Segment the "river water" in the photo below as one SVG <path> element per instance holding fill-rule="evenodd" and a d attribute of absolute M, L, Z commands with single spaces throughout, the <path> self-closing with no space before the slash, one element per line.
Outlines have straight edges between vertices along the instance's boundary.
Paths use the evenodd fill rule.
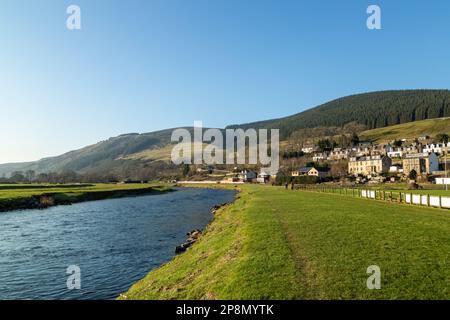
<path fill-rule="evenodd" d="M 28 210 L 0 213 L 0 299 L 113 299 L 125 291 L 135 282 L 142 278 L 152 269 L 170 260 L 174 255 L 174 248 L 186 239 L 186 233 L 197 228 L 202 229 L 213 219 L 209 209 L 216 204 L 233 201 L 236 192 L 228 190 L 194 189 L 188 188 L 160 195 L 154 195 L 79 203 L 69 206 L 58 206 L 43 210 Z M 81 288 L 69 290 L 66 282 L 71 275 L 66 272 L 69 266 L 79 266 Z"/>

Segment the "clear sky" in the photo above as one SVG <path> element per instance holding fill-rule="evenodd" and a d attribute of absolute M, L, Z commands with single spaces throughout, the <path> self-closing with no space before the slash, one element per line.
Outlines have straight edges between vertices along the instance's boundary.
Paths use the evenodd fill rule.
<path fill-rule="evenodd" d="M 355 0 L 333 1 L 201 0 L 132 0 L 126 1 L 42 0 L 38 1 L 2 0 L 0 7 L 0 163 L 35 160 L 47 156 L 56 155 L 124 133 L 149 131 L 192 124 L 194 120 L 202 120 L 205 126 L 216 127 L 289 115 L 348 94 L 387 89 L 426 88 L 450 88 L 450 1 L 374 1 Z M 378 4 L 382 11 L 382 30 L 368 30 L 366 26 L 368 4 Z M 66 8 L 71 4 L 80 5 L 82 29 L 70 31 L 66 27 Z"/>

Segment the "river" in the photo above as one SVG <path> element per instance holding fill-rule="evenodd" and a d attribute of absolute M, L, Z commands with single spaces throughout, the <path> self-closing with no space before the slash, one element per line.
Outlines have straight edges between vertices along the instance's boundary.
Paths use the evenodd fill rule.
<path fill-rule="evenodd" d="M 0 299 L 113 299 L 125 291 L 135 282 L 142 278 L 151 270 L 170 260 L 174 255 L 174 248 L 186 239 L 186 233 L 197 228 L 202 229 L 213 219 L 210 209 L 213 205 L 233 201 L 236 192 L 229 190 L 221 190 L 185 188 L 164 194 L 87 202 L 66 206 L 58 206 L 43 210 L 28 210 L 0 213 Z M 66 273 L 69 266 L 79 266 L 81 288 L 69 290 L 67 284 L 70 274 Z"/>

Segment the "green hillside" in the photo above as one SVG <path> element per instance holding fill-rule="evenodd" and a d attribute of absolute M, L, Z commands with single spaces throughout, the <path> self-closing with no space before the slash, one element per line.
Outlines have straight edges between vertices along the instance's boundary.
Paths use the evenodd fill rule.
<path fill-rule="evenodd" d="M 6 164 L 0 165 L 0 175 L 7 174 L 19 170 L 23 171 L 28 170 L 33 170 L 37 172 L 57 172 L 65 170 L 71 170 L 79 172 L 86 172 L 93 171 L 101 173 L 114 169 L 118 172 L 118 168 L 126 169 L 126 166 L 132 164 L 131 161 L 122 160 L 123 157 L 143 151 L 168 145 L 170 142 L 171 133 L 174 129 L 167 129 L 162 131 L 140 134 L 134 133 L 121 135 L 83 148 L 78 150 L 68 152 L 60 156 L 45 158 L 35 162 Z"/>
<path fill-rule="evenodd" d="M 427 136 L 434 137 L 438 134 L 442 133 L 446 133 L 450 135 L 450 118 L 431 119 L 413 122 L 381 128 L 369 130 L 360 133 L 359 135 L 361 139 L 380 143 L 385 143 L 397 139 L 409 139 L 421 136 Z"/>
<path fill-rule="evenodd" d="M 367 93 L 348 96 L 331 101 L 319 106 L 291 116 L 283 118 L 240 125 L 234 125 L 229 127 L 256 128 L 279 128 L 281 137 L 286 138 L 296 130 L 305 128 L 326 127 L 340 127 L 351 122 L 365 125 L 367 129 L 371 129 L 378 128 L 420 120 L 450 116 L 450 90 L 400 90 L 398 91 L 386 91 Z"/>

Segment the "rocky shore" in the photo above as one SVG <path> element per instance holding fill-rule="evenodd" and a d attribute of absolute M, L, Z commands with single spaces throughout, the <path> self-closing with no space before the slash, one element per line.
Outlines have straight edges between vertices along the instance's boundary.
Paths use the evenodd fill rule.
<path fill-rule="evenodd" d="M 196 229 L 189 232 L 186 234 L 187 238 L 185 242 L 178 246 L 176 246 L 175 251 L 176 255 L 184 252 L 189 248 L 199 239 L 202 234 L 202 230 Z M 221 203 L 223 204 L 216 205 L 211 208 L 211 213 L 214 214 L 218 211 L 217 210 L 229 204 L 227 203 Z"/>

